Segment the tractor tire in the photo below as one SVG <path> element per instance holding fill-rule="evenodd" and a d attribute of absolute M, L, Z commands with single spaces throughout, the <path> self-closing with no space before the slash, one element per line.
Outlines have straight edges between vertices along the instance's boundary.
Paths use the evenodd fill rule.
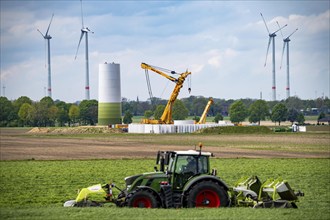
<path fill-rule="evenodd" d="M 186 201 L 187 207 L 227 207 L 229 204 L 228 193 L 224 190 L 222 186 L 221 186 L 215 182 L 209 181 L 205 181 L 198 183 L 192 187 L 187 196 L 187 200 Z"/>
<path fill-rule="evenodd" d="M 149 191 L 145 190 L 140 190 L 142 191 L 137 191 L 132 194 L 128 200 L 127 205 L 129 206 L 127 207 L 142 208 L 158 208 L 158 203 L 154 195 Z"/>

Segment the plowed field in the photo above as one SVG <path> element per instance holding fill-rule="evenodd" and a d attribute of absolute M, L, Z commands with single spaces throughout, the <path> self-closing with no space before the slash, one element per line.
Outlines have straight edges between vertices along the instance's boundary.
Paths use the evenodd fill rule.
<path fill-rule="evenodd" d="M 28 133 L 29 129 L 15 129 L 1 128 L 0 157 L 1 160 L 59 160 L 82 159 L 147 158 L 154 158 L 157 150 L 184 150 L 193 149 L 201 141 L 204 146 L 203 150 L 213 152 L 217 158 L 330 158 L 330 135 L 327 133 L 297 133 L 265 134 L 261 135 L 257 134 L 214 135 L 190 134 L 166 134 L 162 135 L 152 134 L 103 133 L 101 134 L 62 134 Z"/>

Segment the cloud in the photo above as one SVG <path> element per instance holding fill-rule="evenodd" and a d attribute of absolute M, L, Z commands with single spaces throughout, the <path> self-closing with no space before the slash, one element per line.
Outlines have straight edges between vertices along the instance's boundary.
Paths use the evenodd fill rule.
<path fill-rule="evenodd" d="M 304 34 L 311 35 L 313 35 L 324 32 L 329 32 L 330 28 L 329 24 L 330 16 L 330 10 L 327 10 L 319 14 L 305 15 L 291 14 L 287 17 L 276 17 L 269 22 L 269 25 L 275 26 L 277 20 L 281 25 L 286 24 L 288 24 L 288 27 L 284 28 L 283 31 L 284 33 L 289 32 L 291 32 L 287 30 L 292 30 L 292 31 L 296 28 L 304 30 Z"/>
<path fill-rule="evenodd" d="M 330 27 L 329 26 L 330 14 L 330 10 L 328 10 L 323 13 L 316 15 L 307 16 L 297 15 L 290 15 L 288 21 L 288 22 L 299 27 L 300 26 L 305 30 L 304 34 L 314 34 L 326 31 L 329 31 Z"/>
<path fill-rule="evenodd" d="M 138 2 L 102 1 L 95 3 L 91 1 L 83 1 L 84 13 L 84 23 L 95 33 L 89 35 L 90 78 L 91 97 L 98 99 L 98 64 L 106 61 L 120 63 L 122 76 L 122 95 L 130 99 L 135 99 L 137 95 L 143 100 L 148 98 L 144 72 L 140 67 L 140 63 L 144 62 L 180 72 L 191 71 L 196 93 L 193 95 L 218 96 L 226 98 L 254 97 L 263 89 L 271 91 L 271 66 L 269 61 L 266 68 L 263 67 L 268 37 L 259 13 L 264 10 L 271 32 L 277 29 L 276 21 L 289 26 L 282 31 L 284 36 L 289 35 L 296 28 L 300 28 L 290 43 L 292 79 L 303 98 L 309 95 L 302 88 L 310 78 L 310 72 L 314 69 L 318 69 L 315 80 L 322 80 L 329 70 L 329 10 L 309 4 L 309 10 L 305 9 L 307 2 L 289 2 L 285 7 L 275 2 L 229 2 L 215 1 L 201 2 L 197 1 L 187 2 Z M 46 78 L 44 41 L 36 29 L 39 28 L 44 33 L 47 29 L 52 12 L 55 14 L 50 33 L 53 38 L 51 42 L 53 93 L 55 98 L 75 101 L 84 97 L 85 53 L 84 40 L 80 46 L 77 60 L 73 61 L 81 31 L 80 3 L 68 1 L 60 5 L 51 1 L 46 4 L 32 1 L 27 3 L 20 2 L 16 5 L 1 7 L 1 79 L 8 84 L 7 88 L 20 87 L 25 83 L 26 78 L 19 78 L 22 68 L 31 81 L 29 92 L 34 91 L 32 98 L 39 99 L 43 94 L 42 89 L 46 82 Z M 282 46 L 280 33 L 276 39 L 276 69 L 279 86 L 285 82 L 285 70 L 279 71 Z M 161 94 L 163 86 L 167 81 L 152 73 L 153 87 L 161 91 L 154 94 Z M 12 89 L 14 98 L 26 93 L 24 89 Z M 329 90 L 329 85 L 322 84 L 322 90 Z"/>

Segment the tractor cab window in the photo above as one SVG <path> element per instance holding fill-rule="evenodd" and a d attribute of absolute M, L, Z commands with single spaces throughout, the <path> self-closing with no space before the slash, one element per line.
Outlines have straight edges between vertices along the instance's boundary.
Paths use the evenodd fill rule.
<path fill-rule="evenodd" d="M 169 160 L 167 170 L 168 171 L 172 173 L 174 168 L 174 161 L 175 155 L 171 154 L 169 157 Z"/>
<path fill-rule="evenodd" d="M 201 174 L 207 174 L 208 172 L 208 157 L 206 156 L 194 155 L 178 155 L 176 158 L 176 162 L 173 161 L 172 166 L 174 169 L 174 174 L 172 177 L 173 188 L 179 190 L 183 188 L 184 186 L 189 180 L 190 179 L 196 175 Z"/>
<path fill-rule="evenodd" d="M 203 156 L 191 155 L 182 155 L 177 157 L 177 161 L 176 166 L 175 173 L 180 174 L 186 173 L 190 173 L 194 175 L 197 174 L 204 174 L 208 173 L 208 162 L 207 157 Z"/>
<path fill-rule="evenodd" d="M 199 156 L 198 163 L 198 172 L 204 174 L 208 174 L 209 172 L 209 168 L 208 157 L 204 156 L 200 157 Z"/>

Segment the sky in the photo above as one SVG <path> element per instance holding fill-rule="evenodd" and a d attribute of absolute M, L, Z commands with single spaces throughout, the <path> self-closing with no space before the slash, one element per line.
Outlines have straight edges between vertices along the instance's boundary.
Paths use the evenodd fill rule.
<path fill-rule="evenodd" d="M 263 14 L 270 32 L 278 30 L 277 20 L 281 26 L 288 24 L 282 30 L 283 38 L 279 30 L 275 40 L 276 100 L 286 99 L 286 52 L 281 66 L 283 39 L 299 28 L 290 38 L 290 82 L 291 96 L 297 96 L 302 99 L 314 99 L 318 97 L 330 97 L 329 49 L 330 29 L 330 10 L 329 1 L 199 1 L 95 1 L 82 0 L 84 26 L 95 32 L 88 35 L 89 47 L 90 98 L 98 100 L 98 78 L 99 64 L 113 62 L 120 64 L 121 78 L 121 96 L 130 100 L 147 100 L 149 96 L 144 69 L 139 66 L 142 62 L 181 73 L 187 70 L 191 72 L 191 93 L 189 93 L 187 80 L 178 97 L 200 96 L 227 99 L 236 99 L 247 98 L 272 100 L 272 48 L 270 48 L 266 64 L 265 60 L 269 34 L 259 13 Z M 49 31 L 50 36 L 52 84 L 52 99 L 73 102 L 85 99 L 85 45 L 83 39 L 75 61 L 75 57 L 82 26 L 80 1 L 30 1 L 0 0 L 1 39 L 1 95 L 13 100 L 25 95 L 36 101 L 46 96 L 47 78 L 48 73 L 45 41 L 38 31 L 45 33 L 54 12 L 54 16 Z M 153 96 L 168 99 L 175 85 L 170 81 L 154 72 L 149 71 Z"/>

